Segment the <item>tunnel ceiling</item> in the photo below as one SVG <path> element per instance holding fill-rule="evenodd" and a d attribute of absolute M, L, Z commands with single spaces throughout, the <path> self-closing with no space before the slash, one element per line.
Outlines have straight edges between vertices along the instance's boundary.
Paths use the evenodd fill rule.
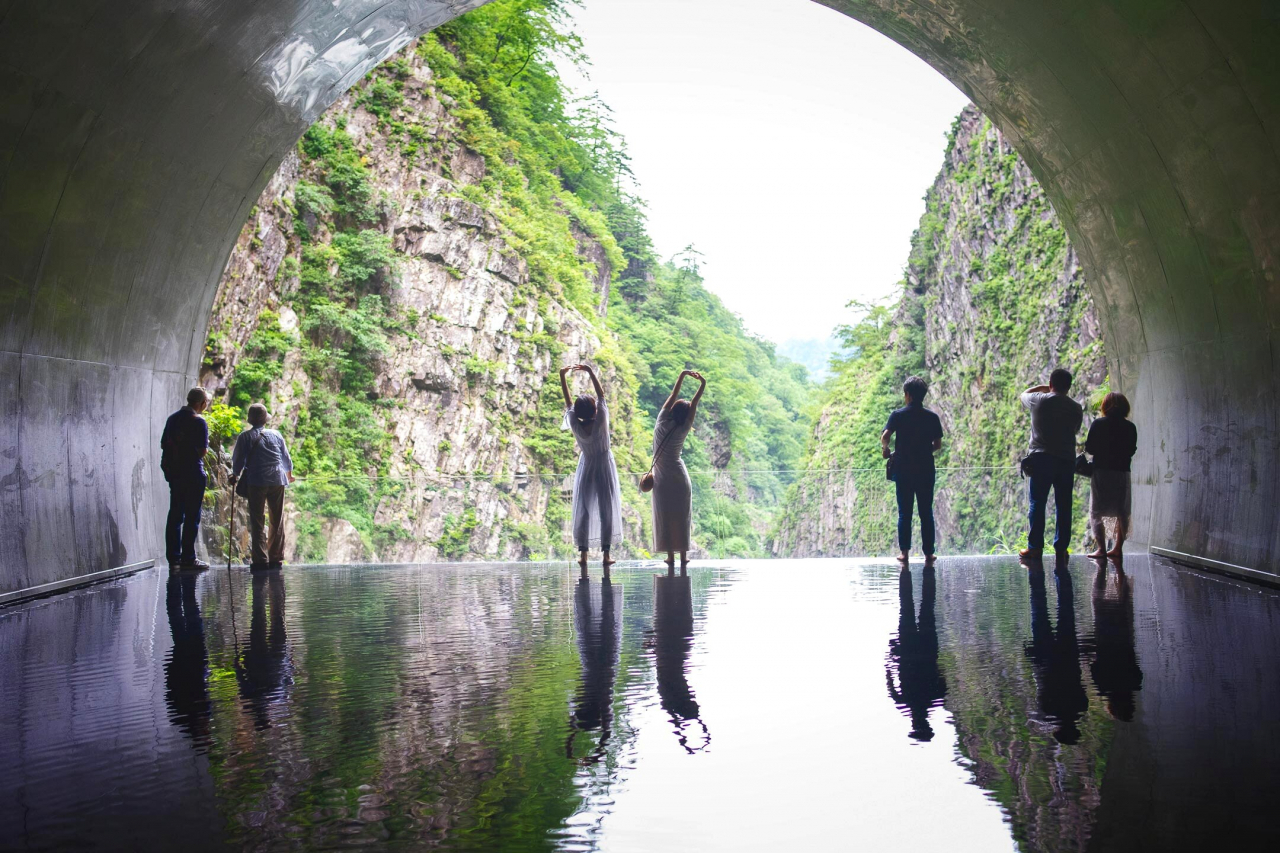
<path fill-rule="evenodd" d="M 161 554 L 159 515 L 165 497 L 157 469 L 158 429 L 195 376 L 216 284 L 239 229 L 262 187 L 306 126 L 369 69 L 418 35 L 480 3 L 439 0 L 127 1 L 60 3 L 0 0 L 0 546 L 0 593 Z M 872 26 L 922 57 L 969 95 L 1013 142 L 1047 190 L 1082 258 L 1105 329 L 1113 386 L 1132 395 L 1142 442 L 1134 472 L 1136 535 L 1164 547 L 1275 573 L 1280 536 L 1273 521 L 1278 476 L 1274 328 L 1280 312 L 1272 256 L 1280 242 L 1280 51 L 1280 3 L 1188 0 L 827 0 L 826 5 Z"/>

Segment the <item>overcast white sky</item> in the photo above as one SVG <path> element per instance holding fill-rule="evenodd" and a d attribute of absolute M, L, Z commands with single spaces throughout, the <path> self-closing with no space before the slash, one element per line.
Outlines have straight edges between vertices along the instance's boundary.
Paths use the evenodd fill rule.
<path fill-rule="evenodd" d="M 941 165 L 945 131 L 968 99 L 921 60 L 870 28 L 809 0 L 586 0 L 575 16 L 591 62 L 588 82 L 565 77 L 582 92 L 596 91 L 614 109 L 617 129 L 626 137 L 658 250 L 667 258 L 691 242 L 704 254 L 706 283 L 755 332 L 773 340 L 825 338 L 836 323 L 848 321 L 847 301 L 884 296 L 900 278 L 911 234 L 923 210 L 923 194 Z"/>

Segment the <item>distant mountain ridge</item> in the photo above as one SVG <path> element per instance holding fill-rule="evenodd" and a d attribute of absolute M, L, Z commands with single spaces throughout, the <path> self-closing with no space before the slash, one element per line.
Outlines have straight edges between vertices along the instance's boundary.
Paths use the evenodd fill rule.
<path fill-rule="evenodd" d="M 776 352 L 780 356 L 805 367 L 811 379 L 816 382 L 823 382 L 832 375 L 830 364 L 831 357 L 842 351 L 842 343 L 834 333 L 824 339 L 820 338 L 792 338 L 779 343 L 776 348 Z"/>

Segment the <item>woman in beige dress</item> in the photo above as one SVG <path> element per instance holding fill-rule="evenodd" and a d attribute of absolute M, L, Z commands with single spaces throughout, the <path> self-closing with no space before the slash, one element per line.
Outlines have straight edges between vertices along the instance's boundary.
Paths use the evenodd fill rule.
<path fill-rule="evenodd" d="M 675 551 L 680 553 L 682 574 L 687 566 L 687 554 L 690 544 L 691 512 L 691 481 L 681 455 L 683 445 L 692 427 L 698 404 L 705 390 L 706 381 L 698 372 L 686 370 L 681 373 L 669 397 L 659 412 L 654 432 L 653 495 L 652 508 L 655 552 L 667 551 L 666 565 L 673 570 Z M 691 402 L 678 397 L 685 377 L 693 377 L 701 383 Z"/>
<path fill-rule="evenodd" d="M 602 385 L 596 373 L 589 365 L 579 364 L 560 369 L 560 376 L 565 405 L 565 423 L 575 437 L 580 453 L 574 481 L 572 505 L 572 528 L 574 541 L 580 552 L 579 566 L 585 579 L 587 571 L 587 555 L 590 548 L 601 548 L 604 577 L 608 579 L 610 567 L 614 562 L 610 556 L 611 547 L 621 543 L 623 533 L 618 475 L 610 444 L 609 414 Z M 573 399 L 569 393 L 567 373 L 578 370 L 588 373 L 596 395 L 585 394 Z"/>

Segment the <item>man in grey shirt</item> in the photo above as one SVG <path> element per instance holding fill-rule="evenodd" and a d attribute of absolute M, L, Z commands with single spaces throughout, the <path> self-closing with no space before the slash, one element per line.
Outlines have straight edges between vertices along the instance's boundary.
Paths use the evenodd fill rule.
<path fill-rule="evenodd" d="M 249 407 L 247 417 L 251 427 L 238 437 L 233 452 L 231 484 L 243 475 L 247 479 L 251 543 L 251 570 L 278 569 L 282 567 L 285 543 L 282 521 L 285 486 L 294 481 L 292 461 L 284 438 L 278 431 L 264 428 L 269 416 L 264 404 L 254 403 Z M 264 548 L 264 508 L 270 515 L 270 537 Z"/>
<path fill-rule="evenodd" d="M 1031 435 L 1028 464 L 1030 505 L 1028 547 L 1019 553 L 1025 559 L 1039 559 L 1043 554 L 1046 508 L 1049 491 L 1053 488 L 1056 512 L 1055 551 L 1063 557 L 1067 554 L 1070 541 L 1072 521 L 1072 504 L 1077 436 L 1083 421 L 1082 406 L 1067 395 L 1073 379 L 1071 373 L 1061 368 L 1053 370 L 1048 385 L 1033 386 L 1021 395 L 1021 402 L 1031 413 Z"/>

